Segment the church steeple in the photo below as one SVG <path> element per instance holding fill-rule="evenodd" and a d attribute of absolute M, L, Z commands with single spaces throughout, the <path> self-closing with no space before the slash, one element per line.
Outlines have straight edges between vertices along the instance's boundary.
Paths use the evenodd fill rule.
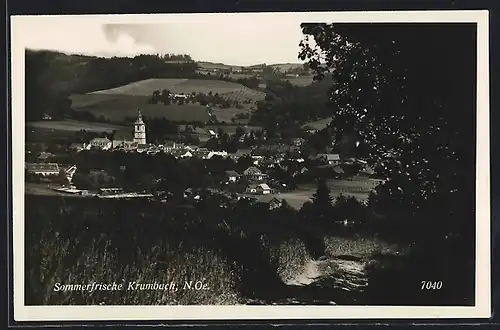
<path fill-rule="evenodd" d="M 144 121 L 143 121 L 141 112 L 138 109 L 138 117 L 134 125 L 134 142 L 136 142 L 139 144 L 146 144 L 146 129 Z"/>
<path fill-rule="evenodd" d="M 138 124 L 144 124 L 142 117 L 141 111 L 139 109 L 138 111 L 138 117 L 135 123 Z"/>

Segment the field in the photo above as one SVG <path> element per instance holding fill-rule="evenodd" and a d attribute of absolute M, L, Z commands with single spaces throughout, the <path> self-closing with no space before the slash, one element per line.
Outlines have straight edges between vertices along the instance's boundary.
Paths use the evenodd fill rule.
<path fill-rule="evenodd" d="M 147 117 L 165 118 L 172 121 L 183 121 L 190 122 L 194 121 L 205 122 L 209 120 L 209 116 L 205 107 L 198 104 L 185 104 L 181 106 L 176 105 L 148 104 L 148 100 L 156 90 L 161 91 L 166 89 L 173 93 L 178 93 L 190 94 L 194 92 L 207 94 L 210 92 L 217 93 L 226 100 L 243 102 L 249 100 L 251 104 L 245 104 L 243 109 L 230 108 L 226 109 L 214 109 L 214 114 L 219 121 L 229 123 L 235 114 L 248 113 L 248 107 L 256 101 L 264 99 L 265 93 L 251 89 L 236 83 L 214 80 L 190 79 L 148 79 L 111 89 L 98 91 L 87 94 L 71 96 L 72 106 L 75 110 L 89 111 L 97 116 L 102 116 L 111 120 L 121 120 L 126 117 L 135 116 L 138 109 Z"/>
<path fill-rule="evenodd" d="M 282 63 L 278 64 L 270 64 L 269 66 L 282 72 L 285 72 L 293 69 L 302 68 L 303 66 L 303 64 L 299 63 Z"/>
<path fill-rule="evenodd" d="M 292 84 L 300 87 L 310 85 L 312 82 L 313 84 L 313 77 L 312 75 L 310 76 L 304 76 L 294 77 L 284 78 L 284 80 L 288 81 Z"/>
<path fill-rule="evenodd" d="M 114 130 L 122 130 L 127 128 L 121 126 L 103 123 L 96 123 L 80 121 L 68 120 L 62 121 L 47 121 L 29 122 L 27 125 L 30 127 L 45 129 L 49 129 L 53 130 L 74 132 L 84 130 L 91 132 L 106 132 L 110 133 Z"/>
<path fill-rule="evenodd" d="M 72 107 L 76 110 L 92 112 L 95 116 L 102 116 L 114 121 L 120 121 L 127 117 L 136 117 L 139 109 L 145 117 L 164 118 L 171 121 L 201 122 L 205 122 L 209 120 L 209 116 L 206 107 L 196 104 L 173 105 L 153 104 L 147 104 L 149 96 L 131 95 L 107 94 L 86 94 L 84 95 L 72 95 L 71 98 L 73 102 Z"/>
<path fill-rule="evenodd" d="M 252 111 L 247 108 L 240 109 L 232 107 L 230 108 L 223 109 L 217 108 L 212 108 L 212 114 L 215 115 L 218 121 L 224 123 L 232 123 L 232 119 L 235 118 L 236 115 L 241 114 L 248 114 Z M 237 123 L 244 124 L 248 124 L 249 119 L 235 119 L 236 124 Z"/>
<path fill-rule="evenodd" d="M 207 94 L 210 92 L 222 95 L 227 95 L 228 98 L 241 100 L 248 99 L 255 101 L 263 99 L 266 95 L 260 91 L 256 91 L 242 85 L 235 83 L 217 80 L 193 79 L 147 79 L 112 89 L 97 91 L 89 94 L 110 94 L 142 96 L 151 96 L 155 90 L 161 91 L 166 89 L 173 93 L 180 94 L 178 93 L 190 94 L 194 92 Z"/>
<path fill-rule="evenodd" d="M 209 125 L 205 126 L 205 129 L 211 129 L 215 131 L 216 131 L 220 128 L 226 133 L 230 134 L 234 134 L 236 131 L 237 127 L 241 126 L 246 132 L 263 130 L 262 129 L 262 128 L 258 126 L 238 125 Z"/>
<path fill-rule="evenodd" d="M 328 118 L 321 119 L 316 121 L 305 123 L 307 124 L 302 125 L 303 128 L 309 127 L 314 129 L 319 130 L 326 128 L 328 124 L 332 121 L 332 117 L 328 117 Z"/>
<path fill-rule="evenodd" d="M 241 69 L 241 66 L 229 65 L 221 63 L 203 62 L 197 62 L 199 68 L 203 69 L 212 70 L 227 70 L 231 69 L 235 70 L 237 69 Z"/>
<path fill-rule="evenodd" d="M 341 193 L 345 196 L 352 196 L 361 201 L 366 201 L 371 190 L 373 190 L 379 182 L 378 180 L 370 179 L 366 179 L 362 180 L 330 180 L 326 182 L 331 191 L 331 195 L 335 200 Z M 269 201 L 274 197 L 286 200 L 289 205 L 296 209 L 300 209 L 305 202 L 310 201 L 316 190 L 316 185 L 311 184 L 309 185 L 300 185 L 299 188 L 291 192 L 276 194 L 264 195 L 259 197 L 259 200 L 264 202 Z"/>

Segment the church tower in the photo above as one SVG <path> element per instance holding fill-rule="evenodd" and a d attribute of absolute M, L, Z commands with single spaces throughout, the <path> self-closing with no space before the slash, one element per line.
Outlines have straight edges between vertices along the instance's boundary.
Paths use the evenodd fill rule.
<path fill-rule="evenodd" d="M 146 127 L 144 121 L 143 121 L 141 113 L 139 109 L 138 113 L 138 117 L 134 125 L 134 142 L 136 142 L 139 144 L 146 144 Z"/>

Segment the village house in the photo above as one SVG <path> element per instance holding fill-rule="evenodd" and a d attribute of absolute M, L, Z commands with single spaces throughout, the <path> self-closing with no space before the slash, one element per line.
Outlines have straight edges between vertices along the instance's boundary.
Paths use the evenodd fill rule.
<path fill-rule="evenodd" d="M 39 175 L 46 176 L 50 176 L 59 175 L 60 171 L 59 166 L 57 163 L 27 163 L 26 165 L 26 169 L 29 173 Z"/>
<path fill-rule="evenodd" d="M 279 198 L 272 198 L 268 203 L 269 210 L 272 210 L 280 208 L 283 206 L 283 201 L 278 199 Z"/>
<path fill-rule="evenodd" d="M 337 165 L 338 166 L 334 166 L 332 169 L 335 178 L 340 179 L 344 173 L 344 172 L 343 168 Z"/>
<path fill-rule="evenodd" d="M 134 134 L 131 129 L 121 129 L 119 130 L 114 132 L 112 139 L 112 147 L 113 149 L 117 149 L 128 150 L 135 149 L 139 143 L 136 140 L 134 144 Z"/>
<path fill-rule="evenodd" d="M 198 148 L 197 150 L 193 152 L 193 155 L 199 158 L 204 159 L 208 159 L 210 152 L 207 148 Z"/>
<path fill-rule="evenodd" d="M 180 151 L 179 158 L 189 158 L 193 157 L 193 154 L 189 151 Z"/>
<path fill-rule="evenodd" d="M 46 162 L 49 158 L 54 156 L 54 154 L 47 152 L 40 152 L 37 158 L 38 163 L 39 162 Z"/>
<path fill-rule="evenodd" d="M 77 169 L 77 166 L 75 165 L 71 165 L 73 166 L 69 166 L 64 172 L 67 179 L 70 184 L 72 183 L 72 180 L 75 173 Z"/>
<path fill-rule="evenodd" d="M 167 141 L 163 146 L 164 151 L 166 152 L 170 152 L 176 148 L 176 143 L 172 141 Z"/>
<path fill-rule="evenodd" d="M 181 93 L 179 94 L 175 94 L 173 95 L 174 99 L 185 99 L 189 98 L 189 95 L 188 95 Z"/>
<path fill-rule="evenodd" d="M 150 146 L 149 144 L 138 144 L 137 147 L 136 151 L 139 153 L 145 152 L 145 151 L 149 150 Z"/>
<path fill-rule="evenodd" d="M 90 141 L 90 146 L 91 144 L 92 148 L 96 148 L 104 150 L 107 150 L 111 148 L 112 146 L 112 141 L 110 140 L 106 137 L 100 138 L 102 137 L 99 137 L 95 138 Z"/>
<path fill-rule="evenodd" d="M 208 129 L 207 131 L 208 135 L 212 138 L 218 138 L 218 134 L 213 130 L 212 129 Z"/>
<path fill-rule="evenodd" d="M 153 145 L 145 152 L 150 155 L 154 155 L 162 151 L 160 148 L 154 145 Z"/>
<path fill-rule="evenodd" d="M 229 154 L 225 151 L 210 151 L 207 157 L 207 159 L 211 159 L 214 156 L 227 157 L 228 155 Z"/>
<path fill-rule="evenodd" d="M 225 171 L 226 183 L 233 183 L 237 182 L 240 177 L 240 174 L 235 171 L 231 170 L 227 171 Z"/>
<path fill-rule="evenodd" d="M 336 165 L 340 163 L 340 155 L 338 154 L 319 154 L 317 157 L 317 158 L 322 160 L 328 164 L 331 165 Z"/>
<path fill-rule="evenodd" d="M 304 144 L 305 140 L 305 139 L 298 137 L 300 138 L 296 138 L 293 140 L 293 144 L 298 147 L 302 146 Z"/>
<path fill-rule="evenodd" d="M 125 151 L 130 151 L 137 150 L 138 146 L 139 146 L 138 142 L 134 141 L 123 141 L 121 145 L 118 148 Z"/>
<path fill-rule="evenodd" d="M 91 144 L 83 143 L 72 143 L 69 147 L 68 149 L 74 151 L 79 152 L 84 150 L 88 150 L 91 148 Z"/>
<path fill-rule="evenodd" d="M 261 170 L 256 167 L 252 166 L 248 168 L 243 172 L 243 173 L 246 178 L 250 181 L 259 181 L 263 180 L 265 176 L 261 171 Z"/>
<path fill-rule="evenodd" d="M 359 172 L 359 175 L 366 177 L 369 177 L 375 174 L 375 172 L 370 166 L 366 165 L 364 166 L 363 166 Z"/>
<path fill-rule="evenodd" d="M 264 195 L 272 193 L 271 192 L 271 188 L 265 183 L 261 183 L 259 184 L 251 184 L 247 186 L 246 191 L 247 193 L 254 194 Z"/>
<path fill-rule="evenodd" d="M 295 177 L 302 174 L 306 173 L 308 170 L 306 166 L 302 165 L 303 166 L 299 166 L 297 170 L 291 175 L 294 177 Z"/>

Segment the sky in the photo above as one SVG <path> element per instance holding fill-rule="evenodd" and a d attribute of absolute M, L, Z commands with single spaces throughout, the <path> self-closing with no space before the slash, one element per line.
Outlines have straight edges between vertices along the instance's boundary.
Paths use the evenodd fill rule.
<path fill-rule="evenodd" d="M 57 16 L 53 17 L 33 16 L 28 20 L 24 20 L 21 28 L 17 32 L 23 38 L 25 48 L 53 50 L 69 53 L 85 54 L 109 57 L 114 56 L 133 56 L 139 54 L 188 54 L 196 61 L 222 62 L 226 64 L 241 65 L 288 63 L 301 63 L 297 56 L 300 50 L 299 43 L 304 38 L 300 26 L 301 21 L 299 17 L 276 14 L 232 15 L 199 14 L 197 15 L 166 15 L 153 19 L 113 19 L 119 16 Z"/>

